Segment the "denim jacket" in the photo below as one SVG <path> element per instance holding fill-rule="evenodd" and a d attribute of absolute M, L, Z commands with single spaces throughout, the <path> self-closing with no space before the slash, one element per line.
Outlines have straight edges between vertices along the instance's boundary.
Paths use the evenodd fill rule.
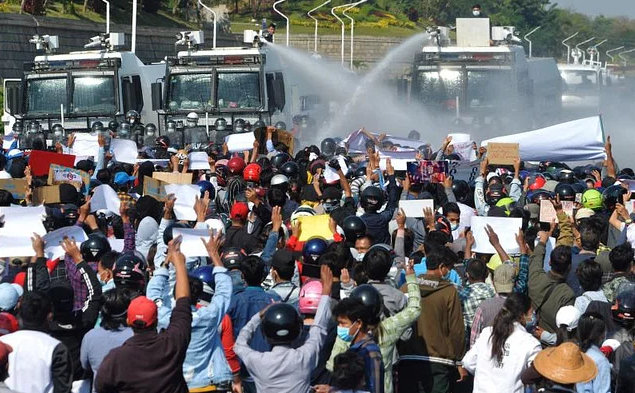
<path fill-rule="evenodd" d="M 183 365 L 183 373 L 189 389 L 198 388 L 223 382 L 228 382 L 232 380 L 232 374 L 225 356 L 221 340 L 219 326 L 229 307 L 232 295 L 232 281 L 224 267 L 214 267 L 215 291 L 210 304 L 199 308 L 192 307 L 192 329 L 191 338 Z M 169 290 L 167 269 L 159 269 L 149 284 L 147 292 L 149 299 L 160 300 L 169 297 Z M 163 303 L 159 310 L 158 329 L 167 327 L 171 313 L 171 305 Z"/>

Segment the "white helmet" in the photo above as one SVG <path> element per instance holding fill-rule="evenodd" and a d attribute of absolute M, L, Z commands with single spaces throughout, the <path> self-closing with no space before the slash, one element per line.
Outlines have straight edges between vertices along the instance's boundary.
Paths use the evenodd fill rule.
<path fill-rule="evenodd" d="M 293 222 L 300 217 L 315 216 L 315 211 L 312 207 L 305 205 L 298 207 L 292 214 L 290 218 L 291 222 Z"/>
<path fill-rule="evenodd" d="M 197 124 L 199 119 L 198 113 L 192 112 L 188 113 L 188 114 L 186 118 L 188 123 L 190 123 Z"/>
<path fill-rule="evenodd" d="M 289 180 L 287 176 L 280 174 L 276 174 L 278 175 L 273 176 L 270 183 L 271 185 L 272 186 L 281 185 L 289 182 Z"/>
<path fill-rule="evenodd" d="M 208 227 L 208 228 L 216 233 L 220 231 L 220 233 L 224 234 L 225 230 L 225 226 L 222 221 L 222 220 L 214 218 L 211 218 L 207 220 L 206 219 L 205 223 Z"/>

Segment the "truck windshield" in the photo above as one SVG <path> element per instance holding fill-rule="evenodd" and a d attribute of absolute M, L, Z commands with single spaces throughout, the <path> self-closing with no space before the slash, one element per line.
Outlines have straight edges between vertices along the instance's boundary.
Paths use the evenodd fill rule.
<path fill-rule="evenodd" d="M 66 77 L 60 77 L 56 78 L 47 78 L 29 79 L 27 83 L 27 113 L 30 115 L 38 115 L 60 113 L 61 105 L 67 106 L 67 81 Z M 67 107 L 63 109 L 67 112 Z"/>
<path fill-rule="evenodd" d="M 510 89 L 512 89 L 510 82 L 510 72 L 501 70 L 471 70 L 467 69 L 467 106 L 472 107 L 491 107 L 502 108 L 512 95 Z"/>
<path fill-rule="evenodd" d="M 203 74 L 179 74 L 171 75 L 169 81 L 169 91 L 168 104 L 170 110 L 190 110 L 203 109 L 211 104 L 212 81 L 210 72 Z"/>
<path fill-rule="evenodd" d="M 221 109 L 257 108 L 261 107 L 260 73 L 256 72 L 219 72 L 217 75 L 217 97 L 218 107 Z"/>
<path fill-rule="evenodd" d="M 461 96 L 461 85 L 462 77 L 460 69 L 442 69 L 440 70 L 422 70 L 419 74 L 418 83 L 415 87 L 418 93 L 419 99 L 424 105 L 454 107 L 456 98 Z"/>
<path fill-rule="evenodd" d="M 116 108 L 115 95 L 114 76 L 78 76 L 73 78 L 73 83 L 72 112 L 76 114 L 85 113 L 116 113 Z"/>
<path fill-rule="evenodd" d="M 563 80 L 563 91 L 590 91 L 598 89 L 598 73 L 594 70 L 561 70 L 561 76 Z"/>

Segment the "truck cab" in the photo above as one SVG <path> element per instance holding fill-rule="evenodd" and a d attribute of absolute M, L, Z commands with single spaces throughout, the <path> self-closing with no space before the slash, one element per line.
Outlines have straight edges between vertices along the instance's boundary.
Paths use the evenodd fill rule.
<path fill-rule="evenodd" d="M 190 139 L 187 133 L 204 131 L 211 142 L 220 142 L 227 134 L 249 130 L 249 126 L 258 122 L 274 124 L 280 120 L 290 125 L 292 120 L 292 114 L 300 111 L 301 94 L 302 90 L 297 87 L 300 82 L 290 77 L 281 60 L 267 45 L 259 45 L 259 37 L 255 34 L 245 34 L 245 41 L 250 46 L 200 49 L 203 39 L 203 32 L 183 32 L 181 43 L 188 46 L 187 50 L 179 51 L 176 56 L 165 58 L 166 68 L 163 83 L 153 85 L 153 97 L 154 107 L 162 118 L 159 123 L 161 133 L 173 131 L 175 125 L 183 134 L 183 139 Z M 197 119 L 197 125 L 187 126 L 189 118 Z M 249 125 L 245 128 L 242 127 L 243 121 Z"/>
<path fill-rule="evenodd" d="M 103 46 L 103 49 L 72 52 L 65 54 L 46 53 L 35 57 L 33 62 L 25 64 L 23 76 L 16 92 L 8 91 L 9 107 L 11 114 L 27 128 L 48 132 L 54 124 L 61 123 L 67 132 L 89 131 L 93 122 L 100 121 L 106 124 L 111 120 L 118 120 L 121 124 L 127 110 L 135 110 L 141 114 L 142 122 L 156 122 L 156 114 L 151 111 L 151 83 L 163 76 L 164 64 L 146 65 L 132 52 L 114 50 L 123 44 L 123 33 L 113 33 L 93 38 L 93 43 L 86 46 Z"/>
<path fill-rule="evenodd" d="M 517 44 L 513 27 L 494 27 L 490 34 L 489 19 L 474 18 L 470 19 L 457 19 L 456 45 L 451 45 L 448 28 L 440 28 L 431 31 L 429 43 L 415 57 L 412 73 L 411 97 L 413 101 L 421 103 L 440 124 L 455 123 L 477 129 L 486 127 L 492 130 L 520 130 L 534 128 L 533 119 L 558 116 L 560 95 L 559 84 L 559 77 L 554 59 L 527 59 L 523 47 Z M 537 112 L 554 112 L 537 117 Z"/>
<path fill-rule="evenodd" d="M 601 98 L 604 88 L 604 70 L 601 66 L 589 63 L 582 64 L 559 64 L 558 66 L 562 80 L 562 106 L 567 116 L 572 118 L 595 115 L 600 111 Z"/>

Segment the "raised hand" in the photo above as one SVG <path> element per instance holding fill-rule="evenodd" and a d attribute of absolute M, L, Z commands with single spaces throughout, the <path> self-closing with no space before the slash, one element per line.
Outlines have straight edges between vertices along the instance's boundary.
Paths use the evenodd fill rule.
<path fill-rule="evenodd" d="M 76 264 L 80 263 L 83 259 L 80 251 L 74 239 L 66 237 L 62 240 L 61 246 L 65 253 L 71 257 Z"/>

